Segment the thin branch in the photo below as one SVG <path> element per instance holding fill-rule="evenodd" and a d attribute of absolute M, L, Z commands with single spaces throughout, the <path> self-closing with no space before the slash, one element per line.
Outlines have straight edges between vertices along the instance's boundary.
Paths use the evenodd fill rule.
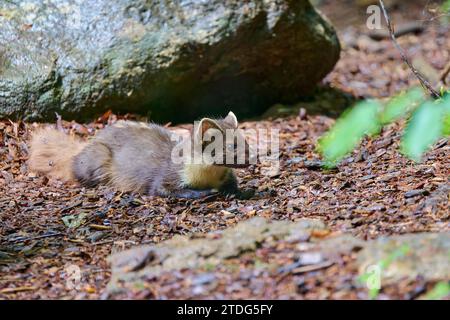
<path fill-rule="evenodd" d="M 394 33 L 395 37 L 399 38 L 410 33 L 419 34 L 417 33 L 422 33 L 425 29 L 424 24 L 417 21 L 413 21 L 397 26 L 397 27 Z M 383 40 L 391 37 L 390 32 L 387 30 L 381 29 L 375 29 L 373 30 L 372 30 L 368 33 L 369 37 L 370 37 L 375 40 Z"/>
<path fill-rule="evenodd" d="M 449 62 L 444 69 L 439 78 L 439 79 L 444 85 L 448 84 L 446 82 L 446 79 L 450 73 L 450 62 Z"/>
<path fill-rule="evenodd" d="M 433 87 L 429 82 L 412 64 L 408 58 L 405 52 L 402 48 L 398 43 L 395 34 L 391 21 L 385 7 L 383 0 L 379 0 L 379 2 L 385 18 L 391 38 L 395 46 L 400 53 L 402 59 L 407 65 L 418 79 L 423 87 L 427 89 L 432 97 L 436 99 L 440 98 L 439 94 Z"/>
<path fill-rule="evenodd" d="M 18 4 L 10 0 L 4 0 L 5 2 L 18 6 Z"/>
<path fill-rule="evenodd" d="M 65 234 L 60 232 L 55 232 L 57 233 L 53 233 L 36 236 L 32 237 L 16 239 L 15 239 L 10 242 L 25 242 L 27 241 L 40 239 L 52 237 L 65 236 Z"/>

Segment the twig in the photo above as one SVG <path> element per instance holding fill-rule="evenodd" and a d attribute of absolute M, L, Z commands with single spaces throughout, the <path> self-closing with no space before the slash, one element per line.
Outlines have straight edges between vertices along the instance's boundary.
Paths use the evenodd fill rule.
<path fill-rule="evenodd" d="M 10 242 L 25 242 L 27 241 L 40 239 L 54 237 L 61 236 L 65 236 L 65 234 L 60 232 L 55 233 L 47 234 L 46 234 L 38 236 L 30 237 L 27 238 L 15 239 Z"/>
<path fill-rule="evenodd" d="M 324 261 L 324 262 L 317 264 L 313 265 L 309 265 L 300 267 L 293 269 L 291 273 L 294 274 L 298 274 L 305 273 L 322 269 L 327 268 L 333 265 L 335 263 L 331 261 Z"/>
<path fill-rule="evenodd" d="M 111 228 L 113 227 L 109 226 L 94 224 L 90 224 L 89 227 L 96 230 L 108 230 L 113 229 Z"/>
<path fill-rule="evenodd" d="M 327 268 L 335 264 L 333 261 L 324 261 L 324 262 L 316 264 L 303 266 L 301 262 L 297 262 L 291 265 L 284 268 L 281 268 L 279 271 L 281 274 L 276 281 L 277 285 L 278 284 L 285 279 L 288 275 L 293 274 L 295 275 L 310 272 L 319 270 Z"/>
<path fill-rule="evenodd" d="M 107 244 L 114 243 L 114 240 L 103 240 L 105 241 L 94 242 L 89 245 L 102 245 Z"/>
<path fill-rule="evenodd" d="M 3 0 L 6 2 L 12 4 L 16 6 L 18 6 L 18 4 L 10 0 Z"/>
<path fill-rule="evenodd" d="M 397 26 L 396 30 L 395 30 L 394 34 L 396 38 L 399 38 L 410 33 L 415 33 L 415 34 L 423 32 L 425 29 L 423 23 L 419 23 L 418 21 L 411 21 L 413 22 L 406 23 L 402 25 Z M 375 40 L 383 40 L 391 37 L 390 32 L 387 30 L 381 29 L 383 30 L 376 29 L 372 30 L 368 33 L 369 37 Z"/>
<path fill-rule="evenodd" d="M 66 207 L 60 210 L 60 213 L 64 213 L 71 210 L 72 209 L 82 204 L 83 202 L 84 201 L 80 200 L 78 201 L 77 201 Z"/>
<path fill-rule="evenodd" d="M 432 97 L 436 99 L 440 98 L 439 94 L 432 86 L 429 82 L 412 64 L 409 60 L 406 54 L 402 48 L 397 42 L 393 26 L 386 10 L 383 0 L 379 0 L 380 5 L 384 15 L 391 38 L 395 46 L 400 53 L 402 59 L 407 65 L 418 79 L 423 87 L 427 89 Z"/>
<path fill-rule="evenodd" d="M 1 295 L 2 294 L 9 294 L 26 291 L 32 291 L 37 290 L 37 287 L 31 286 L 25 286 L 21 287 L 11 288 L 7 288 L 0 290 Z"/>
<path fill-rule="evenodd" d="M 440 81 L 445 85 L 447 84 L 446 81 L 447 76 L 450 74 L 450 62 L 449 62 L 444 69 L 439 78 Z"/>

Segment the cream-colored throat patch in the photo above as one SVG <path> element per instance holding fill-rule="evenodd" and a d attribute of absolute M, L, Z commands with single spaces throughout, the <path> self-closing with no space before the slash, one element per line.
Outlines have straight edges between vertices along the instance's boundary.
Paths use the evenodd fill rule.
<path fill-rule="evenodd" d="M 227 174 L 230 169 L 229 168 L 209 165 L 195 164 L 188 164 L 184 167 L 182 175 L 184 183 L 190 187 L 197 189 L 218 189 L 223 183 Z"/>

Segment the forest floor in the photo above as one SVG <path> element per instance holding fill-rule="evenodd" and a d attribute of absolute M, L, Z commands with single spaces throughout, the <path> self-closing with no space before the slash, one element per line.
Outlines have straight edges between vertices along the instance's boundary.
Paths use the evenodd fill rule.
<path fill-rule="evenodd" d="M 418 234 L 422 248 L 432 248 L 439 241 L 430 241 L 423 233 L 436 233 L 437 237 L 448 236 L 450 229 L 449 196 L 450 156 L 448 139 L 442 139 L 425 156 L 422 163 L 416 164 L 402 156 L 397 149 L 403 123 L 399 122 L 384 129 L 379 137 L 368 139 L 334 170 L 321 169 L 319 156 L 315 151 L 316 140 L 335 122 L 332 118 L 318 115 L 309 115 L 294 108 L 297 114 L 282 118 L 241 123 L 243 128 L 275 128 L 280 130 L 280 170 L 266 174 L 262 164 L 238 171 L 241 187 L 256 188 L 256 195 L 249 200 L 215 197 L 197 200 L 182 200 L 116 192 L 106 187 L 90 189 L 69 185 L 30 173 L 27 168 L 28 141 L 35 124 L 0 120 L 0 299 L 21 299 L 174 298 L 224 298 L 367 299 L 371 292 L 357 280 L 365 266 L 360 260 L 372 252 L 378 252 L 376 240 L 386 236 Z M 376 41 L 367 36 L 367 28 L 358 25 L 342 28 L 336 21 L 343 46 L 342 57 L 335 69 L 323 82 L 357 98 L 386 97 L 417 83 L 389 39 Z M 177 241 L 200 244 L 201 238 L 215 246 L 214 261 L 203 258 L 203 262 L 179 269 L 152 270 L 138 274 L 139 284 L 127 285 L 126 280 L 110 283 L 112 272 L 108 256 L 142 244 L 151 245 L 158 244 L 169 251 L 179 253 Z M 406 35 L 398 39 L 400 43 L 421 66 L 425 65 L 431 77 L 443 69 L 450 59 L 450 27 L 439 23 L 428 23 L 423 33 Z M 448 281 L 448 261 L 444 261 L 444 273 L 437 277 L 415 276 L 413 271 L 396 280 L 383 283 L 377 298 L 415 299 L 427 293 L 441 280 Z M 90 124 L 60 121 L 60 129 L 86 137 L 118 119 L 115 115 L 107 114 Z M 250 240 L 244 244 L 229 245 L 237 251 L 219 257 L 220 238 L 235 237 Z M 423 7 L 407 11 L 407 16 L 399 15 L 405 10 L 397 9 L 395 16 L 400 22 L 421 19 Z M 257 217 L 292 223 L 272 230 L 270 226 L 259 230 Z M 119 255 L 111 260 L 118 277 L 122 277 L 119 268 L 130 264 L 129 259 Z M 428 259 L 427 252 L 418 248 L 416 252 L 406 254 L 415 259 Z M 301 228 L 295 237 L 287 237 L 280 228 Z M 264 231 L 267 237 L 260 239 L 254 230 Z M 135 266 L 129 270 L 137 274 L 143 268 Z M 310 227 L 299 227 L 295 223 L 304 223 Z M 414 239 L 406 238 L 414 248 Z M 327 0 L 322 9 L 327 14 Z M 450 244 L 444 239 L 443 249 Z"/>

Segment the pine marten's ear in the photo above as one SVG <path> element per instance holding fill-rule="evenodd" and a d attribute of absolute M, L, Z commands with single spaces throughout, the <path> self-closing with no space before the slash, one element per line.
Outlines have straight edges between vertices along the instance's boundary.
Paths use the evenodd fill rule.
<path fill-rule="evenodd" d="M 201 119 L 199 124 L 197 133 L 201 136 L 199 137 L 203 137 L 203 136 L 207 130 L 212 129 L 216 129 L 222 131 L 222 129 L 218 123 L 214 120 L 209 118 L 205 118 Z"/>
<path fill-rule="evenodd" d="M 237 118 L 233 112 L 231 110 L 225 118 L 224 117 L 224 122 L 225 122 L 232 126 L 233 128 L 237 128 L 238 126 L 238 122 Z"/>

